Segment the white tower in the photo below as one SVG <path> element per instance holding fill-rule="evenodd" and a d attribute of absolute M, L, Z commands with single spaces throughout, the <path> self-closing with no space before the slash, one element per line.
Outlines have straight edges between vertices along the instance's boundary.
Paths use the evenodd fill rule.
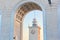
<path fill-rule="evenodd" d="M 40 40 L 40 28 L 37 24 L 37 22 L 35 18 L 33 19 L 33 23 L 31 27 L 29 27 L 29 40 Z"/>

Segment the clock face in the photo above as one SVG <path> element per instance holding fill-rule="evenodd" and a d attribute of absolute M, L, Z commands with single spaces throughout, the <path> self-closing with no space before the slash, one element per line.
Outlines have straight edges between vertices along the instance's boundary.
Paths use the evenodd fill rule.
<path fill-rule="evenodd" d="M 31 33 L 34 34 L 35 34 L 35 30 L 31 30 Z"/>

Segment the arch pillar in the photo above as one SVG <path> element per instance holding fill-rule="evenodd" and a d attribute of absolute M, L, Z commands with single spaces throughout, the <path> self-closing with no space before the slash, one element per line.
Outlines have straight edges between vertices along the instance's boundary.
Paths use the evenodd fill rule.
<path fill-rule="evenodd" d="M 15 21 L 14 25 L 15 23 L 14 28 L 14 33 L 13 31 L 15 39 L 13 40 L 22 40 L 23 36 L 23 27 L 21 26 L 23 26 L 21 21 L 15 20 Z"/>

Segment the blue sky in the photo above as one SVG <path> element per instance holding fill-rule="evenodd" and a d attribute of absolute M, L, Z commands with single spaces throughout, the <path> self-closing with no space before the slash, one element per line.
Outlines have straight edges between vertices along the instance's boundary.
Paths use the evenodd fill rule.
<path fill-rule="evenodd" d="M 42 29 L 43 27 L 43 12 L 38 10 L 33 10 L 35 11 L 32 11 L 28 13 L 27 14 L 24 19 L 23 26 L 23 40 L 29 40 L 28 35 L 29 35 L 29 31 L 27 30 L 29 30 L 28 26 L 32 26 L 32 22 L 34 18 L 35 17 L 37 21 L 37 23 Z M 35 16 L 34 17 L 34 15 L 35 15 Z"/>
<path fill-rule="evenodd" d="M 28 13 L 27 14 L 24 19 L 23 25 L 26 27 L 24 28 L 28 27 L 29 24 L 31 27 L 32 23 L 32 22 L 34 18 L 35 17 L 36 19 L 38 24 L 42 26 L 41 27 L 43 26 L 43 12 L 38 10 L 33 10 L 35 11 L 32 11 Z M 35 15 L 36 16 L 34 16 L 34 15 Z"/>

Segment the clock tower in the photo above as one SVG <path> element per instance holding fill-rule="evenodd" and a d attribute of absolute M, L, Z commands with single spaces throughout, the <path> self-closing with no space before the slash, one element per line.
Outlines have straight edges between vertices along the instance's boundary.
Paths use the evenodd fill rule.
<path fill-rule="evenodd" d="M 40 40 L 40 28 L 37 24 L 37 22 L 35 18 L 33 19 L 33 23 L 31 27 L 29 25 L 29 40 Z"/>

